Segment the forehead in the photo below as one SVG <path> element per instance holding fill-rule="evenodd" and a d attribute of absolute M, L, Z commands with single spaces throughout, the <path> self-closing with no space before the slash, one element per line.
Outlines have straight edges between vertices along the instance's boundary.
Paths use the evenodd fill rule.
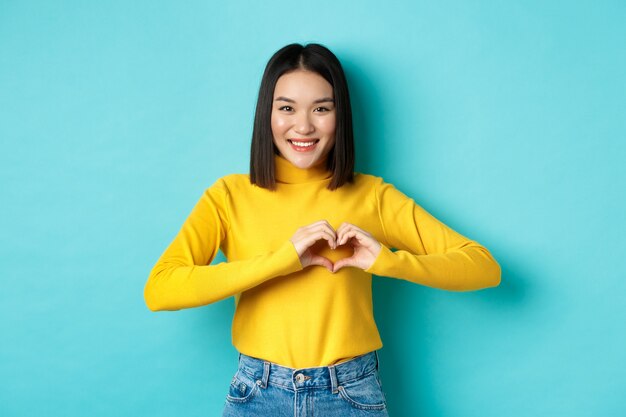
<path fill-rule="evenodd" d="M 304 100 L 309 98 L 318 99 L 321 97 L 333 97 L 333 87 L 322 76 L 314 72 L 303 70 L 297 70 L 282 75 L 277 81 L 274 92 L 274 98 L 282 96 L 294 99 L 300 98 Z"/>

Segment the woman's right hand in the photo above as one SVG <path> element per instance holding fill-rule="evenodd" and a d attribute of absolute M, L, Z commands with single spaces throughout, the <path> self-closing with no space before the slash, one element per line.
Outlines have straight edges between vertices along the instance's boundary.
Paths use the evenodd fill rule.
<path fill-rule="evenodd" d="M 321 240 L 326 240 L 331 249 L 336 249 L 336 234 L 334 230 L 326 220 L 319 221 L 302 227 L 297 230 L 290 240 L 293 244 L 299 256 L 303 268 L 313 265 L 317 265 L 325 267 L 332 272 L 333 270 L 333 263 L 328 259 L 313 252 L 311 248 L 317 242 Z"/>

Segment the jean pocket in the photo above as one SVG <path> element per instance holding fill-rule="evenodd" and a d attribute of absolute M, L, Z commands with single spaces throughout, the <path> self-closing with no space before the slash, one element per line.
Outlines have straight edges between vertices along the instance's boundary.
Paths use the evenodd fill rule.
<path fill-rule="evenodd" d="M 386 402 L 376 371 L 359 379 L 345 383 L 338 387 L 340 396 L 354 408 L 368 410 L 382 410 L 386 408 Z"/>
<path fill-rule="evenodd" d="M 238 370 L 231 382 L 226 399 L 233 403 L 242 403 L 250 401 L 256 394 L 259 388 L 257 383 L 248 375 L 240 370 Z"/>

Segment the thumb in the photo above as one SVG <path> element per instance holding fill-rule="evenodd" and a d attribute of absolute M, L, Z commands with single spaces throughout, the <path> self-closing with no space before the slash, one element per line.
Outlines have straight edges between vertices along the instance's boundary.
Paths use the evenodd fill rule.
<path fill-rule="evenodd" d="M 328 259 L 322 256 L 317 255 L 313 255 L 311 258 L 310 265 L 315 265 L 322 266 L 326 268 L 331 272 L 335 272 L 333 270 L 333 263 Z"/>
<path fill-rule="evenodd" d="M 356 266 L 354 256 L 349 257 L 341 259 L 338 261 L 334 263 L 332 272 L 334 273 L 338 271 L 342 268 L 345 267 Z"/>

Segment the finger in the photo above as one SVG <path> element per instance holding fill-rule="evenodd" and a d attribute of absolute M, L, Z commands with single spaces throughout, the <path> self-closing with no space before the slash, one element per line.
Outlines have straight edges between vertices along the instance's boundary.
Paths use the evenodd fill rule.
<path fill-rule="evenodd" d="M 362 230 L 360 229 L 356 226 L 350 223 L 343 223 L 340 227 L 337 232 L 338 240 L 338 242 L 344 242 L 339 244 L 344 244 L 346 243 L 348 239 L 343 237 L 347 234 L 354 231 L 358 231 Z"/>
<path fill-rule="evenodd" d="M 322 239 L 326 240 L 328 243 L 329 247 L 333 248 L 333 250 L 336 246 L 336 236 L 330 231 L 324 229 L 319 231 L 314 234 L 315 238 L 315 239 L 311 245 Z"/>
<path fill-rule="evenodd" d="M 377 240 L 372 236 L 370 234 L 355 226 L 345 231 L 337 240 L 339 245 L 345 244 L 348 240 L 353 238 L 357 240 L 359 244 L 366 247 L 370 247 L 376 244 Z"/>
<path fill-rule="evenodd" d="M 327 220 L 319 220 L 319 221 L 312 223 L 308 225 L 304 226 L 304 228 L 316 228 L 320 226 L 328 227 L 330 229 L 334 231 L 334 230 L 330 224 Z"/>
<path fill-rule="evenodd" d="M 335 231 L 330 225 L 326 223 L 321 223 L 323 224 L 318 224 L 314 226 L 309 226 L 305 233 L 309 233 L 324 232 L 328 233 L 333 239 L 334 240 L 336 240 L 337 235 Z"/>
<path fill-rule="evenodd" d="M 344 241 L 344 235 L 352 229 L 350 229 L 352 225 L 348 223 L 343 223 L 340 226 L 337 230 L 337 241 L 338 245 L 343 245 L 342 241 Z"/>
<path fill-rule="evenodd" d="M 347 222 L 343 222 L 337 229 L 336 232 L 338 236 L 345 231 L 348 227 L 353 226 L 352 224 Z"/>
<path fill-rule="evenodd" d="M 333 263 L 328 259 L 324 257 L 317 255 L 312 255 L 310 263 L 310 265 L 315 265 L 322 266 L 329 270 L 330 272 L 334 272 L 333 269 Z"/>
<path fill-rule="evenodd" d="M 323 234 L 324 238 L 328 241 L 329 246 L 333 249 L 337 247 L 336 243 L 337 236 L 334 230 L 328 226 L 324 226 L 318 231 Z"/>
<path fill-rule="evenodd" d="M 343 222 L 337 230 L 337 235 L 338 237 L 350 231 L 357 231 L 367 236 L 370 236 L 370 234 L 361 228 L 353 224 L 347 222 Z"/>
<path fill-rule="evenodd" d="M 300 256 L 318 241 L 323 239 L 327 241 L 330 247 L 335 248 L 336 246 L 336 241 L 335 236 L 326 230 L 320 230 L 315 232 L 299 233 L 295 236 L 291 240 Z"/>
<path fill-rule="evenodd" d="M 323 223 L 327 221 L 323 219 L 312 223 L 308 224 L 302 227 L 305 228 L 306 228 L 318 225 Z"/>
<path fill-rule="evenodd" d="M 334 273 L 338 271 L 342 268 L 345 267 L 356 266 L 356 260 L 353 255 L 350 257 L 341 259 L 338 261 L 334 263 L 332 272 Z"/>
<path fill-rule="evenodd" d="M 332 241 L 333 242 L 329 241 L 329 246 L 333 249 L 335 249 L 337 245 L 337 235 L 334 229 L 333 229 L 329 226 L 324 229 L 324 230 L 332 239 Z"/>
<path fill-rule="evenodd" d="M 338 242 L 340 246 L 348 242 L 351 238 L 356 238 L 359 242 L 360 244 L 362 237 L 362 233 L 357 230 L 353 229 L 348 229 L 338 238 Z M 360 235 L 361 239 L 358 239 Z"/>

